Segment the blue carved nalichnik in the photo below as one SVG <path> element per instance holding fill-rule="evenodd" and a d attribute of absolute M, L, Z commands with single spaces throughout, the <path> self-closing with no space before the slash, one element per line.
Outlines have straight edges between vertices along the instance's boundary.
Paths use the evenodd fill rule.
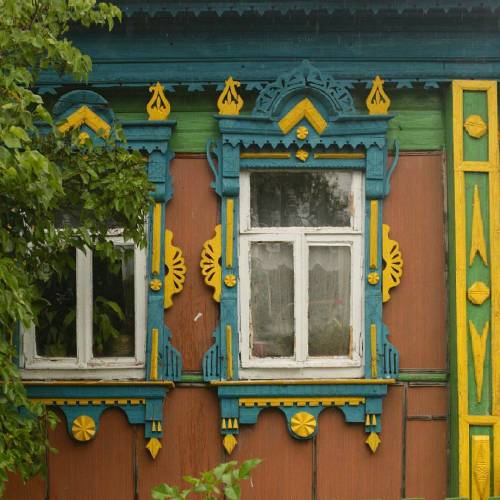
<path fill-rule="evenodd" d="M 237 249 L 239 180 L 241 171 L 247 169 L 350 169 L 364 171 L 366 208 L 365 239 L 364 369 L 364 378 L 342 383 L 342 379 L 298 383 L 292 379 L 286 385 L 281 381 L 269 380 L 256 383 L 241 380 L 238 371 L 239 348 L 237 287 L 222 286 L 220 306 L 220 323 L 214 333 L 214 344 L 205 355 L 203 367 L 205 380 L 210 381 L 218 387 L 222 417 L 221 432 L 225 435 L 239 433 L 239 424 L 255 424 L 260 411 L 268 405 L 278 406 L 286 416 L 290 431 L 296 413 L 306 411 L 315 418 L 326 406 L 340 407 L 348 422 L 364 422 L 368 433 L 381 431 L 382 400 L 398 371 L 398 353 L 388 340 L 388 332 L 382 321 L 382 282 L 371 284 L 366 280 L 369 272 L 376 272 L 382 278 L 382 202 L 389 190 L 389 178 L 397 161 L 387 170 L 387 133 L 390 116 L 360 114 L 356 112 L 351 95 L 346 88 L 305 61 L 297 68 L 279 77 L 261 91 L 251 116 L 217 116 L 221 137 L 217 145 L 208 144 L 207 149 L 210 165 L 215 176 L 214 187 L 221 200 L 222 244 L 222 283 L 227 274 L 238 274 L 238 263 L 234 261 L 230 269 L 226 262 L 226 207 L 228 198 L 234 199 L 235 210 L 233 247 Z M 319 133 L 305 116 L 285 134 L 278 124 L 295 106 L 307 97 L 327 124 Z M 369 240 L 371 200 L 376 202 L 378 210 L 377 228 L 378 254 L 376 267 L 369 268 Z M 275 158 L 241 157 L 242 152 L 272 152 L 277 150 L 283 152 L 284 148 L 291 153 L 288 159 Z M 315 153 L 336 152 L 354 152 L 363 152 L 363 157 L 327 159 L 315 156 Z M 232 372 L 228 371 L 227 338 L 227 324 L 232 328 Z M 298 125 L 307 125 L 309 133 L 305 139 L 299 139 L 296 132 Z M 300 147 L 310 153 L 305 161 L 301 161 L 294 155 Z M 376 353 L 371 354 L 370 331 L 376 331 Z M 376 364 L 376 376 L 372 379 L 373 359 Z M 212 154 L 218 158 L 218 169 L 212 159 Z M 304 437 L 291 432 L 296 439 Z M 248 399 L 260 400 L 249 404 Z M 337 398 L 352 398 L 345 401 Z"/>
<path fill-rule="evenodd" d="M 180 379 L 182 368 L 181 356 L 170 344 L 171 334 L 164 321 L 164 286 L 154 290 L 148 286 L 146 353 L 145 380 L 126 383 L 114 382 L 85 384 L 66 382 L 63 386 L 55 383 L 28 385 L 28 393 L 30 397 L 54 401 L 64 412 L 67 420 L 68 430 L 71 434 L 72 423 L 79 415 L 87 415 L 93 418 L 98 428 L 101 412 L 110 407 L 118 407 L 124 411 L 130 423 L 145 424 L 145 438 L 161 438 L 163 434 L 163 405 L 169 384 L 164 382 Z M 152 193 L 155 203 L 161 204 L 160 251 L 160 273 L 153 276 L 151 263 L 152 241 L 152 207 L 150 211 L 149 224 L 148 283 L 154 278 L 163 281 L 165 273 L 164 264 L 165 206 L 172 194 L 171 178 L 169 172 L 169 164 L 173 155 L 169 149 L 169 143 L 175 122 L 138 120 L 126 122 L 122 125 L 127 141 L 126 148 L 139 151 L 148 157 L 148 179 L 154 185 Z M 91 91 L 72 91 L 62 96 L 54 107 L 53 112 L 56 123 L 61 123 L 84 105 L 114 128 L 115 120 L 113 112 L 103 97 Z M 147 383 L 151 378 L 151 348 L 152 338 L 151 333 L 153 329 L 158 329 L 158 343 L 157 376 L 154 383 Z M 90 128 L 83 124 L 79 130 L 86 132 L 96 142 L 102 142 Z"/>

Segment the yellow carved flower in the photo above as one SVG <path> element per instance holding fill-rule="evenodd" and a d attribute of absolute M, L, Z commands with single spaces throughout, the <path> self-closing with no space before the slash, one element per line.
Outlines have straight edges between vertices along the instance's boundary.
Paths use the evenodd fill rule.
<path fill-rule="evenodd" d="M 154 291 L 159 291 L 161 288 L 162 284 L 161 280 L 157 279 L 153 279 L 150 283 L 150 288 Z"/>
<path fill-rule="evenodd" d="M 296 157 L 303 162 L 306 161 L 309 155 L 310 154 L 306 151 L 302 149 L 301 149 L 296 152 Z"/>
<path fill-rule="evenodd" d="M 308 128 L 304 126 L 301 126 L 297 128 L 296 133 L 296 137 L 301 140 L 302 140 L 306 139 L 309 133 L 309 132 Z"/>
<path fill-rule="evenodd" d="M 291 419 L 291 429 L 297 436 L 302 437 L 307 437 L 314 433 L 317 423 L 315 417 L 311 414 L 307 412 L 297 412 Z"/>
<path fill-rule="evenodd" d="M 379 282 L 380 278 L 378 273 L 376 272 L 372 272 L 368 274 L 368 282 L 373 285 L 377 284 Z"/>
<path fill-rule="evenodd" d="M 236 284 L 236 276 L 233 274 L 229 274 L 225 276 L 224 281 L 225 285 L 228 287 L 234 287 Z"/>
<path fill-rule="evenodd" d="M 74 419 L 72 426 L 72 432 L 73 436 L 76 440 L 84 442 L 89 440 L 93 438 L 96 433 L 96 425 L 94 419 L 91 417 L 86 415 L 82 415 Z"/>

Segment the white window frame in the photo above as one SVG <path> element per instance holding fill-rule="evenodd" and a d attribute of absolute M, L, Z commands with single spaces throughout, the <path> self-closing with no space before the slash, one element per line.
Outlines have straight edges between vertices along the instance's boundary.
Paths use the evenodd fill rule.
<path fill-rule="evenodd" d="M 134 245 L 134 255 L 135 357 L 93 357 L 93 278 L 92 253 L 89 249 L 76 251 L 76 349 L 77 353 L 76 357 L 46 357 L 36 354 L 35 325 L 27 329 L 21 328 L 22 352 L 20 363 L 22 377 L 28 379 L 63 379 L 68 378 L 91 379 L 143 379 L 145 374 L 146 327 L 147 287 L 147 252 L 145 248 L 139 248 L 129 241 L 124 240 L 120 230 L 113 230 L 107 238 L 116 245 L 121 246 Z"/>
<path fill-rule="evenodd" d="M 239 253 L 239 287 L 240 377 L 263 379 L 272 378 L 306 378 L 313 377 L 336 378 L 363 377 L 364 321 L 364 179 L 362 172 L 347 170 L 352 176 L 352 196 L 353 214 L 350 227 L 252 227 L 250 216 L 250 174 L 254 172 L 264 174 L 269 171 L 259 170 L 240 172 L 240 216 Z M 290 358 L 266 357 L 259 358 L 251 356 L 250 307 L 250 246 L 252 242 L 289 242 L 293 244 L 294 275 L 294 319 L 295 343 L 294 356 Z M 350 356 L 315 357 L 307 358 L 308 342 L 308 308 L 309 250 L 310 246 L 341 246 L 350 248 L 351 260 L 351 285 L 350 308 L 352 331 L 352 347 Z M 280 168 L 279 172 L 286 172 Z"/>

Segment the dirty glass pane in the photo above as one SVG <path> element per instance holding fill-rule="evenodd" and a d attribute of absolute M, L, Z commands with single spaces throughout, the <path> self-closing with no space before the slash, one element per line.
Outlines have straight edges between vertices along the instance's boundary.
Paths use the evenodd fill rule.
<path fill-rule="evenodd" d="M 293 244 L 286 242 L 260 242 L 251 244 L 251 276 L 250 321 L 251 352 L 253 357 L 291 357 L 294 353 L 294 282 L 293 259 Z"/>
<path fill-rule="evenodd" d="M 323 227 L 328 226 L 343 227 L 351 225 L 352 205 L 351 187 L 352 181 L 352 173 L 343 171 L 333 172 L 254 172 L 250 173 L 251 209 L 251 227 Z"/>
<path fill-rule="evenodd" d="M 334 246 L 310 246 L 309 251 L 309 309 L 308 313 L 309 323 L 309 356 L 332 356 L 349 355 L 350 347 L 350 248 Z"/>
<path fill-rule="evenodd" d="M 39 356 L 48 357 L 76 357 L 76 249 L 69 249 L 59 255 L 59 261 L 61 273 L 52 275 L 49 281 L 39 283 L 43 301 L 41 305 L 41 311 L 35 329 L 36 351 Z"/>
<path fill-rule="evenodd" d="M 93 254 L 93 352 L 95 357 L 134 357 L 135 349 L 134 267 L 134 248 L 131 244 L 118 247 L 122 253 L 121 258 L 115 262 Z"/>

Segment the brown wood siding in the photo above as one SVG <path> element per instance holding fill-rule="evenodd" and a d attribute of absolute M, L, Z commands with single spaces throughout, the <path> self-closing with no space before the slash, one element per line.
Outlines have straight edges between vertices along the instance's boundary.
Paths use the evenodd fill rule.
<path fill-rule="evenodd" d="M 52 445 L 60 451 L 49 456 L 48 499 L 53 500 L 108 499 L 133 500 L 150 498 L 151 487 L 162 482 L 181 484 L 181 475 L 199 473 L 224 460 L 259 457 L 265 460 L 253 474 L 252 482 L 243 486 L 243 498 L 249 500 L 315 499 L 320 500 L 399 500 L 402 496 L 441 500 L 445 497 L 447 452 L 447 388 L 442 385 L 400 383 L 389 388 L 382 417 L 381 445 L 374 456 L 364 443 L 366 436 L 362 425 L 346 423 L 340 410 L 328 409 L 320 415 L 318 436 L 312 441 L 297 441 L 288 434 L 284 417 L 278 410 L 265 410 L 255 426 L 242 426 L 237 447 L 230 458 L 226 456 L 221 445 L 219 407 L 214 389 L 201 385 L 179 384 L 168 395 L 165 407 L 163 447 L 154 461 L 145 447 L 143 426 L 130 426 L 121 411 L 111 410 L 104 413 L 97 439 L 87 444 L 76 443 L 68 436 L 64 421 L 51 436 Z M 434 154 L 403 155 L 393 177 L 391 193 L 385 205 L 384 222 L 391 225 L 391 237 L 400 242 L 405 264 L 405 272 L 401 285 L 392 291 L 390 302 L 384 306 L 384 320 L 390 329 L 391 340 L 400 351 L 402 369 L 446 369 L 445 287 L 444 274 L 444 235 L 442 155 Z M 182 352 L 185 371 L 200 371 L 203 353 L 212 343 L 212 332 L 217 322 L 217 308 L 199 273 L 199 256 L 203 242 L 211 237 L 218 217 L 218 200 L 210 187 L 211 175 L 205 158 L 183 156 L 172 163 L 174 195 L 167 209 L 167 226 L 174 231 L 174 244 L 182 248 L 189 269 L 183 293 L 174 297 L 174 306 L 165 314 L 175 345 Z M 8 485 L 7 500 L 45 499 L 44 481 L 36 479 L 24 487 L 15 479 Z M 203 315 L 197 322 L 193 320 L 199 312 Z"/>
<path fill-rule="evenodd" d="M 216 326 L 218 318 L 218 308 L 212 297 L 213 290 L 205 284 L 200 272 L 200 255 L 204 242 L 213 237 L 215 227 L 218 222 L 218 199 L 210 185 L 213 177 L 206 159 L 198 156 L 180 156 L 171 163 L 171 171 L 174 194 L 166 208 L 166 227 L 174 233 L 173 243 L 182 249 L 187 267 L 187 273 L 183 291 L 174 297 L 174 304 L 166 313 L 166 322 L 173 334 L 173 344 L 181 353 L 183 360 L 183 370 L 188 371 L 201 371 L 203 354 L 213 344 L 212 333 Z"/>
<path fill-rule="evenodd" d="M 217 397 L 213 389 L 190 387 L 183 387 L 170 392 L 164 411 L 164 421 L 165 435 L 162 442 L 163 447 L 154 461 L 145 448 L 146 442 L 143 431 L 139 428 L 136 439 L 137 447 L 137 462 L 138 498 L 142 500 L 150 499 L 150 492 L 152 487 L 164 482 L 173 485 L 182 485 L 182 475 L 196 475 L 215 466 L 223 460 L 223 455 L 219 430 L 219 413 Z"/>
<path fill-rule="evenodd" d="M 313 478 L 313 444 L 312 440 L 302 441 L 291 438 L 288 432 L 285 417 L 281 411 L 276 409 L 265 409 L 259 416 L 257 425 L 251 426 L 243 426 L 238 441 L 238 446 L 228 460 L 235 459 L 241 461 L 251 458 L 261 458 L 263 461 L 252 475 L 252 481 L 244 484 L 242 497 L 246 499 L 299 500 L 308 500 L 312 498 Z"/>
<path fill-rule="evenodd" d="M 317 500 L 362 500 L 367 499 L 400 500 L 401 495 L 403 428 L 403 408 L 404 392 L 402 387 L 391 387 L 388 395 L 384 402 L 381 437 L 382 441 L 376 454 L 372 453 L 364 442 L 367 436 L 362 425 L 351 425 L 345 423 L 343 415 L 336 411 L 324 411 L 319 420 L 319 431 L 317 439 Z"/>
<path fill-rule="evenodd" d="M 49 434 L 51 443 L 59 452 L 50 454 L 48 462 L 49 470 L 49 486 L 50 500 L 93 500 L 97 499 L 116 500 L 127 500 L 133 498 L 134 484 L 133 436 L 140 429 L 129 424 L 124 413 L 118 409 L 108 409 L 101 415 L 99 430 L 95 438 L 87 443 L 79 443 L 70 438 L 67 432 L 65 418 L 61 415 L 61 422 L 54 431 Z"/>
<path fill-rule="evenodd" d="M 427 421 L 411 421 L 407 423 L 406 446 L 406 497 L 411 498 L 422 498 L 426 500 L 442 500 L 446 497 L 447 479 L 447 462 L 446 458 L 447 442 L 447 421 L 429 420 Z"/>
<path fill-rule="evenodd" d="M 443 158 L 440 153 L 430 154 L 403 154 L 392 178 L 390 194 L 384 204 L 383 221 L 391 227 L 390 237 L 398 241 L 403 254 L 404 266 L 404 274 L 400 285 L 391 291 L 391 300 L 384 305 L 384 321 L 389 328 L 391 341 L 397 346 L 400 354 L 400 365 L 402 369 L 447 369 L 446 357 L 447 347 L 446 312 L 444 203 L 443 172 Z"/>

